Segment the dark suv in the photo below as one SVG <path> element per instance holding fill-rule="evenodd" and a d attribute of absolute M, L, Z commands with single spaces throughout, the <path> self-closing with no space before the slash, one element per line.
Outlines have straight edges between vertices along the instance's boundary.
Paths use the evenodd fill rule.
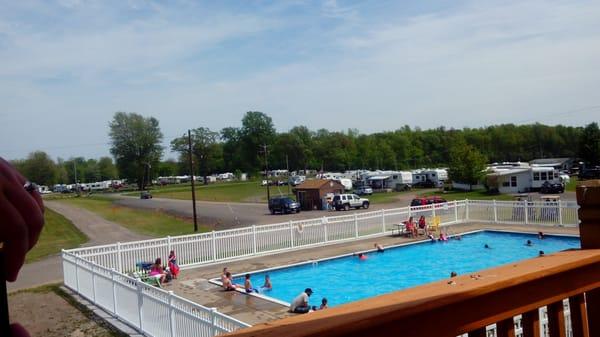
<path fill-rule="evenodd" d="M 278 197 L 269 199 L 269 209 L 272 215 L 278 212 L 284 214 L 293 212 L 300 213 L 300 204 L 292 199 L 288 197 Z"/>

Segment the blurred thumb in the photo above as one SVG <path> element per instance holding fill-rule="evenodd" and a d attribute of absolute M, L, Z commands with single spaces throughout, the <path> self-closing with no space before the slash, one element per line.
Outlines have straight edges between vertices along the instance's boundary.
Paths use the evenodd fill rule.
<path fill-rule="evenodd" d="M 11 337 L 30 337 L 30 335 L 24 327 L 17 323 L 18 324 L 12 324 L 11 327 Z"/>

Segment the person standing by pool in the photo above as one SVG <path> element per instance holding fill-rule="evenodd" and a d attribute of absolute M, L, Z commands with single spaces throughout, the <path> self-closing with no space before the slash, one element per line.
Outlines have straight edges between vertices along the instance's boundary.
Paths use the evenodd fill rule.
<path fill-rule="evenodd" d="M 309 298 L 313 292 L 311 288 L 306 288 L 304 292 L 300 293 L 291 303 L 290 306 L 289 311 L 295 313 L 306 313 L 310 311 L 309 300 Z"/>
<path fill-rule="evenodd" d="M 174 250 L 171 250 L 168 259 L 168 264 L 169 270 L 171 273 L 174 279 L 176 279 L 179 274 L 180 269 L 177 263 L 177 258 L 175 254 Z"/>

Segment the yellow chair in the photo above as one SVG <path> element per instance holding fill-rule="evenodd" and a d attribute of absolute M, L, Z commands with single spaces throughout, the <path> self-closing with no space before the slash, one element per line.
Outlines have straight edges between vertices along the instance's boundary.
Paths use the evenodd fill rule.
<path fill-rule="evenodd" d="M 427 223 L 429 223 L 429 227 L 428 228 L 429 232 L 436 232 L 440 226 L 441 220 L 440 216 L 435 216 L 430 219 L 432 220 Z"/>

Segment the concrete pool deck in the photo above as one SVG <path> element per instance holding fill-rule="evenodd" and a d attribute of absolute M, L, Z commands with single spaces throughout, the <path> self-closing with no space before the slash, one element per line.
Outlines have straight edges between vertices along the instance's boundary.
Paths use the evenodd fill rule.
<path fill-rule="evenodd" d="M 181 296 L 204 306 L 217 308 L 221 312 L 252 325 L 266 322 L 294 315 L 287 312 L 287 307 L 267 300 L 237 292 L 224 292 L 219 286 L 209 283 L 209 279 L 220 277 L 223 268 L 227 267 L 232 274 L 236 274 L 335 256 L 373 249 L 375 241 L 386 247 L 410 242 L 426 240 L 425 236 L 421 236 L 417 239 L 393 236 L 380 237 L 304 249 L 256 257 L 238 261 L 231 261 L 213 265 L 183 270 L 179 278 L 165 286 L 165 290 L 171 290 Z M 512 225 L 467 223 L 463 224 L 452 225 L 445 227 L 450 234 L 467 232 L 486 229 L 536 233 L 540 231 L 549 234 L 579 235 L 579 227 L 558 227 L 531 225 Z M 255 287 L 263 284 L 262 280 L 252 280 Z M 298 284 L 298 293 L 304 290 L 304 286 Z M 321 299 L 313 299 L 311 304 L 317 304 Z"/>

